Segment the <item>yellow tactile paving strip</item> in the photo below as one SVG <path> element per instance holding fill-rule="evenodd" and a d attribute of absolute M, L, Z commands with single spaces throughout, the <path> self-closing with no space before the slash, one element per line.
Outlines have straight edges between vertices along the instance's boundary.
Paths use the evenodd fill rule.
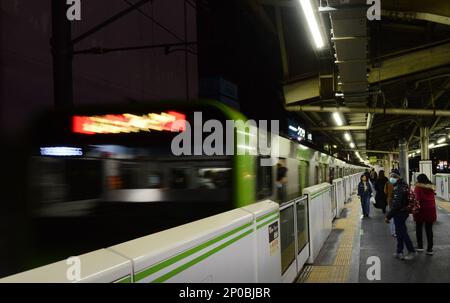
<path fill-rule="evenodd" d="M 352 201 L 345 205 L 348 214 L 346 218 L 336 219 L 333 224 L 333 229 L 340 229 L 344 231 L 340 238 L 339 244 L 333 265 L 319 266 L 312 265 L 307 267 L 308 273 L 304 281 L 306 283 L 343 283 L 348 282 L 349 278 L 350 267 L 352 256 L 353 244 L 355 233 L 359 233 L 358 226 L 358 221 L 360 218 L 360 208 L 358 196 L 352 196 Z"/>
<path fill-rule="evenodd" d="M 436 201 L 439 207 L 443 208 L 444 209 L 449 212 L 450 212 L 450 202 L 442 200 L 441 200 L 437 198 Z"/>

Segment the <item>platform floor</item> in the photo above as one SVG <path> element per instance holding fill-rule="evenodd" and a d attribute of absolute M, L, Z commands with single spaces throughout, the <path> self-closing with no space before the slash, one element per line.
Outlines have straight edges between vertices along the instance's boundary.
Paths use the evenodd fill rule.
<path fill-rule="evenodd" d="M 334 221 L 332 231 L 314 264 L 306 266 L 299 278 L 298 283 L 417 283 L 450 282 L 450 202 L 437 200 L 438 212 L 438 220 L 434 226 L 434 256 L 429 256 L 424 253 L 418 254 L 414 260 L 404 261 L 393 258 L 396 246 L 396 239 L 391 236 L 388 225 L 384 223 L 384 217 L 382 211 L 371 206 L 370 218 L 362 218 L 359 198 L 354 194 L 351 202 L 347 203 L 340 218 Z M 367 264 L 369 257 L 377 257 L 379 261 L 379 279 L 369 280 L 367 272 L 373 273 L 373 263 Z M 416 246 L 415 226 L 411 215 L 407 223 L 409 234 Z M 426 246 L 426 237 L 424 232 L 424 241 Z"/>

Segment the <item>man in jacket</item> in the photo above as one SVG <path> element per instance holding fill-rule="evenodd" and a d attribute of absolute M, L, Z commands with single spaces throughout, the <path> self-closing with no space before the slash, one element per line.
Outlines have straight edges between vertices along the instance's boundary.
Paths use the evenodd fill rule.
<path fill-rule="evenodd" d="M 403 180 L 398 169 L 393 169 L 390 174 L 389 182 L 394 186 L 392 200 L 392 206 L 386 216 L 385 221 L 388 224 L 393 217 L 397 238 L 397 250 L 394 256 L 399 259 L 404 260 L 410 260 L 414 258 L 416 252 L 407 231 L 406 222 L 409 216 L 408 207 L 408 197 L 409 187 Z M 405 244 L 409 253 L 405 256 L 403 253 L 404 246 Z"/>

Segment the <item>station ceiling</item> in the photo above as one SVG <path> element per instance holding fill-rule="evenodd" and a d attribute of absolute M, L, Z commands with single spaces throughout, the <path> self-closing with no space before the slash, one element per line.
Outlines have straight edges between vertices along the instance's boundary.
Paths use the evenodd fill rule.
<path fill-rule="evenodd" d="M 248 0 L 266 27 L 278 35 L 283 66 L 285 107 L 289 110 L 295 112 L 315 130 L 335 139 L 340 148 L 351 150 L 344 138 L 344 133 L 348 131 L 362 156 L 384 156 L 370 151 L 396 151 L 401 138 L 407 139 L 411 150 L 420 148 L 420 126 L 431 126 L 431 142 L 449 133 L 450 118 L 434 116 L 352 113 L 343 113 L 344 127 L 338 128 L 330 113 L 318 110 L 304 111 L 305 106 L 360 108 L 431 109 L 448 110 L 450 94 L 450 6 L 448 1 L 432 0 L 381 0 L 381 20 L 369 21 L 366 16 L 368 7 L 365 0 L 311 0 L 318 6 L 322 33 L 326 36 L 326 46 L 321 50 L 316 50 L 298 0 Z"/>

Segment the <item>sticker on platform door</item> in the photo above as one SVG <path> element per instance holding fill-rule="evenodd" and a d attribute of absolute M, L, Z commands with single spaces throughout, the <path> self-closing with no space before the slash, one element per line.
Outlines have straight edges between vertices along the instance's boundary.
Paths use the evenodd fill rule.
<path fill-rule="evenodd" d="M 269 233 L 269 246 L 270 256 L 276 255 L 279 249 L 279 228 L 278 221 L 274 223 L 270 225 L 269 225 L 268 229 Z"/>

